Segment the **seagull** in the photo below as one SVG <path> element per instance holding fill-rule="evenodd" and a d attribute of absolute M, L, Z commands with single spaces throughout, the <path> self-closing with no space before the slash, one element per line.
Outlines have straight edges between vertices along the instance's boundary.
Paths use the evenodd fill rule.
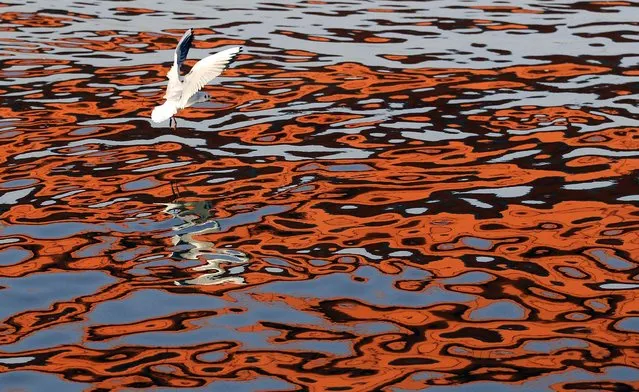
<path fill-rule="evenodd" d="M 169 127 L 172 119 L 174 123 L 174 130 L 177 126 L 177 122 L 174 117 L 178 110 L 188 107 L 200 102 L 204 102 L 210 100 L 210 95 L 199 90 L 224 71 L 240 51 L 242 47 L 233 47 L 204 58 L 196 63 L 188 74 L 181 81 L 180 74 L 180 69 L 187 56 L 194 37 L 193 30 L 189 29 L 184 33 L 175 50 L 173 64 L 167 75 L 168 81 L 166 92 L 164 96 L 165 102 L 161 105 L 154 108 L 151 115 L 152 122 L 158 123 L 169 119 Z"/>

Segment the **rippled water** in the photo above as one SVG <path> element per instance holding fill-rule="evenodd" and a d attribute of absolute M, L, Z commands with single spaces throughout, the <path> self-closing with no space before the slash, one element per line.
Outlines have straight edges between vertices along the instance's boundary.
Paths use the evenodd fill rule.
<path fill-rule="evenodd" d="M 0 373 L 0 390 L 157 390 L 462 391 L 515 391 L 632 390 L 639 387 L 639 207 L 639 119 L 637 107 L 639 7 L 626 1 L 313 1 L 286 2 L 16 1 L 0 4 Z M 177 130 L 149 123 L 150 110 L 161 101 L 174 46 L 185 29 L 193 27 L 197 35 L 187 63 L 236 44 L 245 50 L 217 83 L 206 88 L 214 100 L 180 112 Z"/>

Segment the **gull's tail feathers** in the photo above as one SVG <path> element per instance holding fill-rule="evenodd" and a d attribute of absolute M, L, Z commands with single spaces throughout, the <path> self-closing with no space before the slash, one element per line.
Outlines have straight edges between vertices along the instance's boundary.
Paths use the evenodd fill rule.
<path fill-rule="evenodd" d="M 177 113 L 177 107 L 175 102 L 167 101 L 162 104 L 163 105 L 157 106 L 153 110 L 151 116 L 152 121 L 157 123 L 162 122 L 170 118 Z"/>

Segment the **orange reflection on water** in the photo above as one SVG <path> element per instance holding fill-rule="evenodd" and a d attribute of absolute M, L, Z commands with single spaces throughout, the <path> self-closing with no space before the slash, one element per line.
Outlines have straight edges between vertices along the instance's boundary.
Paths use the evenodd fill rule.
<path fill-rule="evenodd" d="M 0 287 L 7 300 L 0 327 L 0 377 L 29 370 L 97 390 L 213 387 L 229 380 L 250 388 L 363 391 L 469 387 L 628 390 L 639 387 L 631 376 L 637 371 L 637 210 L 638 128 L 630 106 L 632 73 L 622 56 L 560 53 L 519 57 L 506 38 L 529 34 L 544 40 L 561 29 L 537 18 L 543 14 L 564 15 L 558 5 L 432 7 L 455 16 L 413 17 L 405 5 L 360 8 L 355 4 L 300 2 L 292 5 L 258 4 L 255 11 L 263 16 L 281 13 L 322 19 L 326 25 L 305 25 L 286 18 L 289 27 L 246 15 L 244 8 L 218 8 L 230 21 L 195 30 L 194 58 L 230 45 L 245 45 L 245 51 L 210 91 L 214 100 L 179 112 L 177 130 L 149 124 L 148 116 L 162 95 L 171 52 L 183 30 L 121 31 L 102 23 L 91 8 L 78 12 L 42 10 L 2 12 L 8 36 L 0 39 L 3 54 L 0 117 Z M 134 5 L 103 10 L 115 21 L 156 21 L 189 16 Z M 474 33 L 479 39 L 464 47 L 415 51 L 423 38 L 457 37 Z M 630 6 L 624 2 L 580 2 L 574 12 L 605 12 Z M 329 25 L 329 18 L 358 21 L 359 28 Z M 626 38 L 614 29 L 612 42 L 621 45 Z M 39 28 L 51 28 L 51 34 L 39 35 Z"/>

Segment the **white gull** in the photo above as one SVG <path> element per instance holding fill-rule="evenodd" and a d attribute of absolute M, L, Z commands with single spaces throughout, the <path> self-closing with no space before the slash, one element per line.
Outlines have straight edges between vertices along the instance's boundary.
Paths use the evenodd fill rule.
<path fill-rule="evenodd" d="M 151 115 L 152 121 L 158 123 L 169 119 L 171 124 L 171 118 L 177 124 L 173 116 L 181 109 L 188 107 L 200 102 L 204 102 L 210 99 L 210 95 L 199 90 L 224 71 L 239 52 L 242 47 L 234 47 L 206 57 L 196 63 L 182 81 L 180 77 L 180 68 L 186 58 L 194 36 L 191 28 L 184 33 L 175 50 L 173 64 L 167 75 L 168 79 L 168 84 L 163 104 L 154 108 Z"/>

